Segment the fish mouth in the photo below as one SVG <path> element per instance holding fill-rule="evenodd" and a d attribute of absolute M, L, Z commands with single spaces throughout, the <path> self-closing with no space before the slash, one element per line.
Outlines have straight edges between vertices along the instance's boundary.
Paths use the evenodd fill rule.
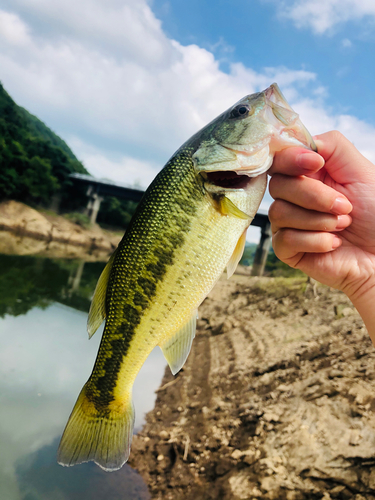
<path fill-rule="evenodd" d="M 223 171 L 207 172 L 201 173 L 206 180 L 212 185 L 220 188 L 237 190 L 240 189 L 246 189 L 253 179 L 247 175 L 241 175 L 234 171 Z"/>
<path fill-rule="evenodd" d="M 286 126 L 285 130 L 287 134 L 294 138 L 307 148 L 317 152 L 317 148 L 313 139 L 310 133 L 299 119 L 298 115 L 289 104 L 277 84 L 278 83 L 274 83 L 264 91 L 267 103 L 272 109 L 275 116 Z"/>

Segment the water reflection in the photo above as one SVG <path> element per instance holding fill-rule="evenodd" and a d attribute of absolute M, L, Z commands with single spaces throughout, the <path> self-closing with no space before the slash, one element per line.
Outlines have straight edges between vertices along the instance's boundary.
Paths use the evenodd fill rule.
<path fill-rule="evenodd" d="M 74 500 L 81 500 L 85 499 L 96 500 L 112 499 L 117 500 L 145 500 L 150 498 L 144 483 L 138 474 L 128 466 L 113 474 L 108 474 L 92 463 L 83 464 L 79 467 L 63 468 L 56 463 L 55 457 L 58 440 L 56 440 L 50 445 L 42 448 L 17 464 L 16 473 L 21 494 L 23 500 L 63 500 L 67 499 Z"/>
<path fill-rule="evenodd" d="M 92 464 L 63 468 L 56 464 L 56 452 L 58 441 L 78 393 L 91 372 L 101 338 L 102 328 L 88 342 L 86 330 L 87 313 L 95 285 L 104 263 L 92 263 L 31 257 L 0 255 L 0 497 L 9 500 L 65 500 L 88 498 L 140 499 L 149 498 L 146 488 L 134 471 L 126 466 L 119 471 L 108 474 Z M 136 380 L 133 394 L 136 411 L 135 429 L 139 429 L 143 422 L 145 413 L 153 407 L 156 389 L 160 384 L 165 367 L 165 363 L 160 350 L 156 348 L 146 362 Z"/>
<path fill-rule="evenodd" d="M 25 313 L 34 307 L 44 308 L 55 301 L 82 311 L 88 311 L 92 294 L 98 277 L 105 264 L 100 262 L 86 263 L 82 261 L 66 260 L 53 260 L 45 258 L 0 255 L 0 317 L 9 314 L 16 316 Z"/>

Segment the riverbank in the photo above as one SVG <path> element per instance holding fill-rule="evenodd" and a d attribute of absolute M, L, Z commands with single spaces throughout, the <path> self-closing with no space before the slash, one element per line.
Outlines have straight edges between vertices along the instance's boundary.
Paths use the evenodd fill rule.
<path fill-rule="evenodd" d="M 22 203 L 11 200 L 0 203 L 0 253 L 22 255 L 38 255 L 56 258 L 74 258 L 88 260 L 107 260 L 120 241 L 122 236 L 102 229 L 96 224 L 87 229 L 56 214 L 38 211 Z"/>
<path fill-rule="evenodd" d="M 361 319 L 345 295 L 322 285 L 312 285 L 307 278 L 259 278 L 234 275 L 230 281 L 222 278 L 200 308 L 197 334 L 187 363 L 175 378 L 167 367 L 154 410 L 148 414 L 146 426 L 134 439 L 129 463 L 143 475 L 154 500 L 194 500 L 198 499 L 249 500 L 375 499 L 375 352 Z"/>

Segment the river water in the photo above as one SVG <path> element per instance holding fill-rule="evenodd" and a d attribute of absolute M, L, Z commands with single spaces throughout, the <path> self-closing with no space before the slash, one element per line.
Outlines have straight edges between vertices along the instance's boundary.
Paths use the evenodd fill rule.
<path fill-rule="evenodd" d="M 60 437 L 78 394 L 91 372 L 99 345 L 103 326 L 89 342 L 86 330 L 87 313 L 96 282 L 105 263 L 93 263 L 61 259 L 55 260 L 33 256 L 0 255 L 0 500 L 133 500 L 150 498 L 146 486 L 138 474 L 127 465 L 117 472 L 107 473 L 92 463 L 66 468 L 56 464 L 56 453 Z M 145 413 L 152 409 L 156 397 L 155 391 L 160 385 L 166 364 L 160 350 L 156 348 L 151 354 L 137 377 L 133 393 L 136 414 L 135 431 L 140 429 L 144 421 Z"/>

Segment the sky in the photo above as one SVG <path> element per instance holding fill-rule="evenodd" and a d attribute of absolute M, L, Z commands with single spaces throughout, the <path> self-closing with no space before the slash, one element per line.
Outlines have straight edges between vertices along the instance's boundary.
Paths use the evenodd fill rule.
<path fill-rule="evenodd" d="M 245 95 L 264 89 L 275 81 L 313 135 L 337 128 L 348 137 L 366 157 L 375 162 L 375 104 L 373 84 L 375 80 L 375 0 L 208 0 L 153 0 L 0 0 L 0 81 L 16 102 L 36 115 L 65 140 L 92 175 L 126 184 L 139 184 L 146 187 L 176 149 L 195 132 Z M 267 209 L 272 199 L 267 194 L 261 207 Z"/>

